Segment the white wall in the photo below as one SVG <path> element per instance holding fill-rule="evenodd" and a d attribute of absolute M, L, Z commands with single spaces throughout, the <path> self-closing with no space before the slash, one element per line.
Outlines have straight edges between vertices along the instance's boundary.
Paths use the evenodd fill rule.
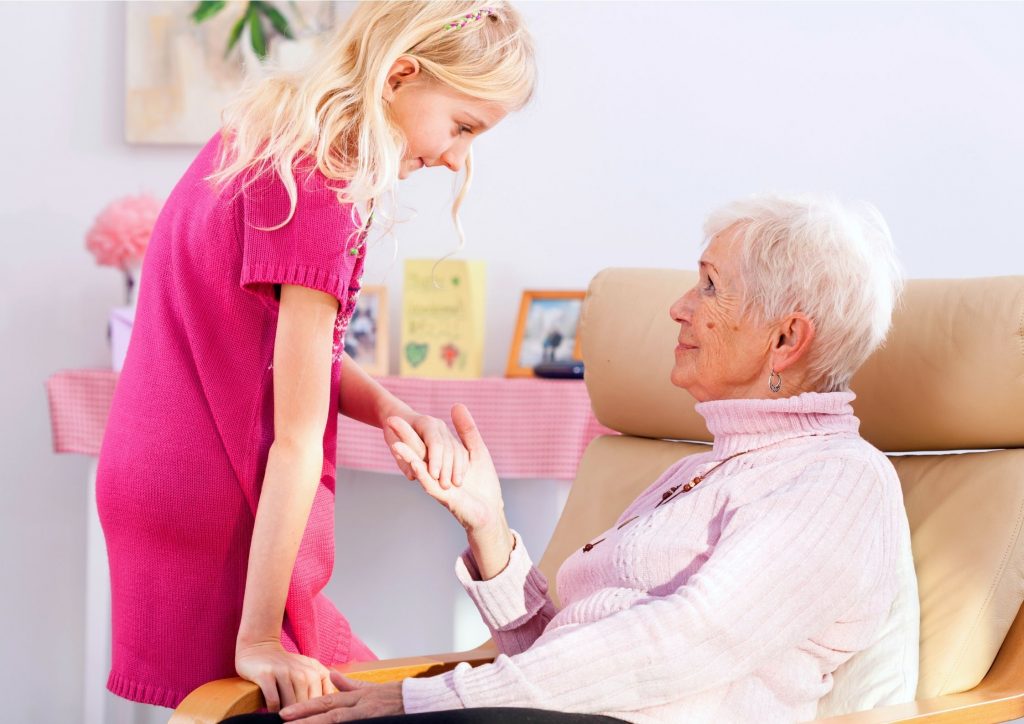
<path fill-rule="evenodd" d="M 542 80 L 534 105 L 477 142 L 479 176 L 464 216 L 469 255 L 489 262 L 487 373 L 501 374 L 522 288 L 583 288 L 596 271 L 610 265 L 693 266 L 702 216 L 716 204 L 758 190 L 824 189 L 872 200 L 886 213 L 910 276 L 947 277 L 1024 273 L 1018 209 L 1024 194 L 1024 43 L 1024 4 L 971 4 L 752 4 L 535 2 L 522 5 L 538 42 Z M 122 140 L 124 8 L 116 3 L 0 3 L 0 23 L 8 30 L 0 47 L 4 102 L 0 124 L 5 172 L 0 177 L 0 223 L 5 239 L 0 282 L 6 301 L 0 314 L 2 410 L 0 425 L 3 506 L 0 510 L 0 619 L 7 622 L 0 663 L 0 697 L 9 720 L 31 722 L 77 721 L 82 694 L 83 617 L 86 459 L 52 455 L 43 380 L 57 369 L 106 365 L 105 318 L 122 293 L 117 273 L 94 266 L 82 238 L 96 212 L 116 196 L 146 190 L 166 195 L 197 149 L 126 146 Z M 443 512 L 395 477 L 343 473 L 340 481 L 338 524 L 339 566 L 330 591 L 360 630 L 386 654 L 449 647 L 453 633 L 451 563 L 460 539 Z M 401 230 L 401 258 L 444 254 L 455 243 L 446 217 L 451 181 L 439 170 L 407 181 L 402 196 L 419 216 Z M 534 551 L 542 550 L 561 493 L 549 483 L 509 483 L 513 524 L 535 529 Z M 393 286 L 392 319 L 398 318 L 401 269 L 384 247 L 369 264 L 367 280 Z M 528 515 L 539 499 L 547 515 Z M 400 534 L 394 543 L 371 542 Z"/>

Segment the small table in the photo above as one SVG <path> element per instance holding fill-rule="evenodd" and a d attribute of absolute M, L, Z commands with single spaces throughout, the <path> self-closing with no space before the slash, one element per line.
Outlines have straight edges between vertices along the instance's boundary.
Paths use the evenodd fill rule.
<path fill-rule="evenodd" d="M 585 447 L 600 434 L 615 434 L 595 419 L 584 383 L 578 380 L 562 380 L 486 378 L 470 380 L 432 380 L 415 378 L 379 377 L 382 385 L 418 412 L 449 421 L 451 405 L 461 401 L 470 409 L 501 477 L 572 480 Z M 71 370 L 56 373 L 47 380 L 54 451 L 98 456 L 117 380 L 113 370 Z M 89 505 L 86 598 L 86 641 L 84 723 L 89 724 L 104 722 L 104 693 L 109 666 L 110 606 L 109 574 L 105 544 L 95 505 L 95 461 L 89 476 Z M 339 421 L 338 466 L 363 471 L 397 473 L 395 462 L 379 430 L 342 416 Z"/>

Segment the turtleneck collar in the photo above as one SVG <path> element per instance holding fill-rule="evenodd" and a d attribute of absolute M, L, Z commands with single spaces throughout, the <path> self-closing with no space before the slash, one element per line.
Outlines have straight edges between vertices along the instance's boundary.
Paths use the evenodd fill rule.
<path fill-rule="evenodd" d="M 860 424 L 850 404 L 855 397 L 854 393 L 846 391 L 825 393 L 810 392 L 782 399 L 727 399 L 698 403 L 694 409 L 704 418 L 712 437 L 715 457 L 723 458 L 734 454 L 797 438 L 842 433 L 857 433 Z"/>

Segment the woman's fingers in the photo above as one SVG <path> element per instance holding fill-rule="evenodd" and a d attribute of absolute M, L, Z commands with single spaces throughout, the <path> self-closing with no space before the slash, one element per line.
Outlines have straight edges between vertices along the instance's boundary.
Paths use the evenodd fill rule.
<path fill-rule="evenodd" d="M 473 418 L 466 406 L 460 403 L 453 406 L 451 411 L 452 421 L 462 443 L 471 456 L 477 453 L 486 453 L 486 447 Z"/>
<path fill-rule="evenodd" d="M 330 681 L 337 687 L 339 691 L 351 691 L 370 686 L 365 682 L 348 678 L 339 672 L 332 670 L 330 673 Z"/>
<path fill-rule="evenodd" d="M 457 486 L 462 486 L 468 467 L 469 460 L 468 453 L 460 443 L 455 449 L 453 468 L 453 483 Z"/>
<path fill-rule="evenodd" d="M 453 477 L 456 447 L 457 443 L 450 435 L 445 434 L 444 457 L 442 463 L 441 479 L 448 488 L 452 487 L 454 483 Z"/>
<path fill-rule="evenodd" d="M 301 720 L 305 721 L 309 717 L 314 717 L 319 714 L 324 714 L 340 707 L 349 706 L 355 702 L 350 701 L 351 696 L 344 693 L 336 693 L 331 695 L 296 704 L 281 710 L 280 715 L 286 721 Z M 331 721 L 331 719 L 323 719 L 320 721 Z M 317 721 L 317 719 L 310 719 L 310 721 Z"/>

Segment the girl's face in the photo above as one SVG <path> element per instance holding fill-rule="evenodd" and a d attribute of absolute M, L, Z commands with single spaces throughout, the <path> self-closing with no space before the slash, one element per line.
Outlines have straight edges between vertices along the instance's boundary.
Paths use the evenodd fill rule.
<path fill-rule="evenodd" d="M 425 166 L 445 166 L 454 172 L 460 171 L 474 139 L 500 122 L 507 114 L 507 110 L 497 103 L 473 98 L 458 92 L 445 85 L 422 78 L 416 66 L 401 58 L 396 64 L 397 69 L 389 77 L 384 96 L 388 104 L 392 120 L 402 132 L 406 141 L 405 155 L 400 166 L 399 178 L 403 179 L 413 172 Z"/>

